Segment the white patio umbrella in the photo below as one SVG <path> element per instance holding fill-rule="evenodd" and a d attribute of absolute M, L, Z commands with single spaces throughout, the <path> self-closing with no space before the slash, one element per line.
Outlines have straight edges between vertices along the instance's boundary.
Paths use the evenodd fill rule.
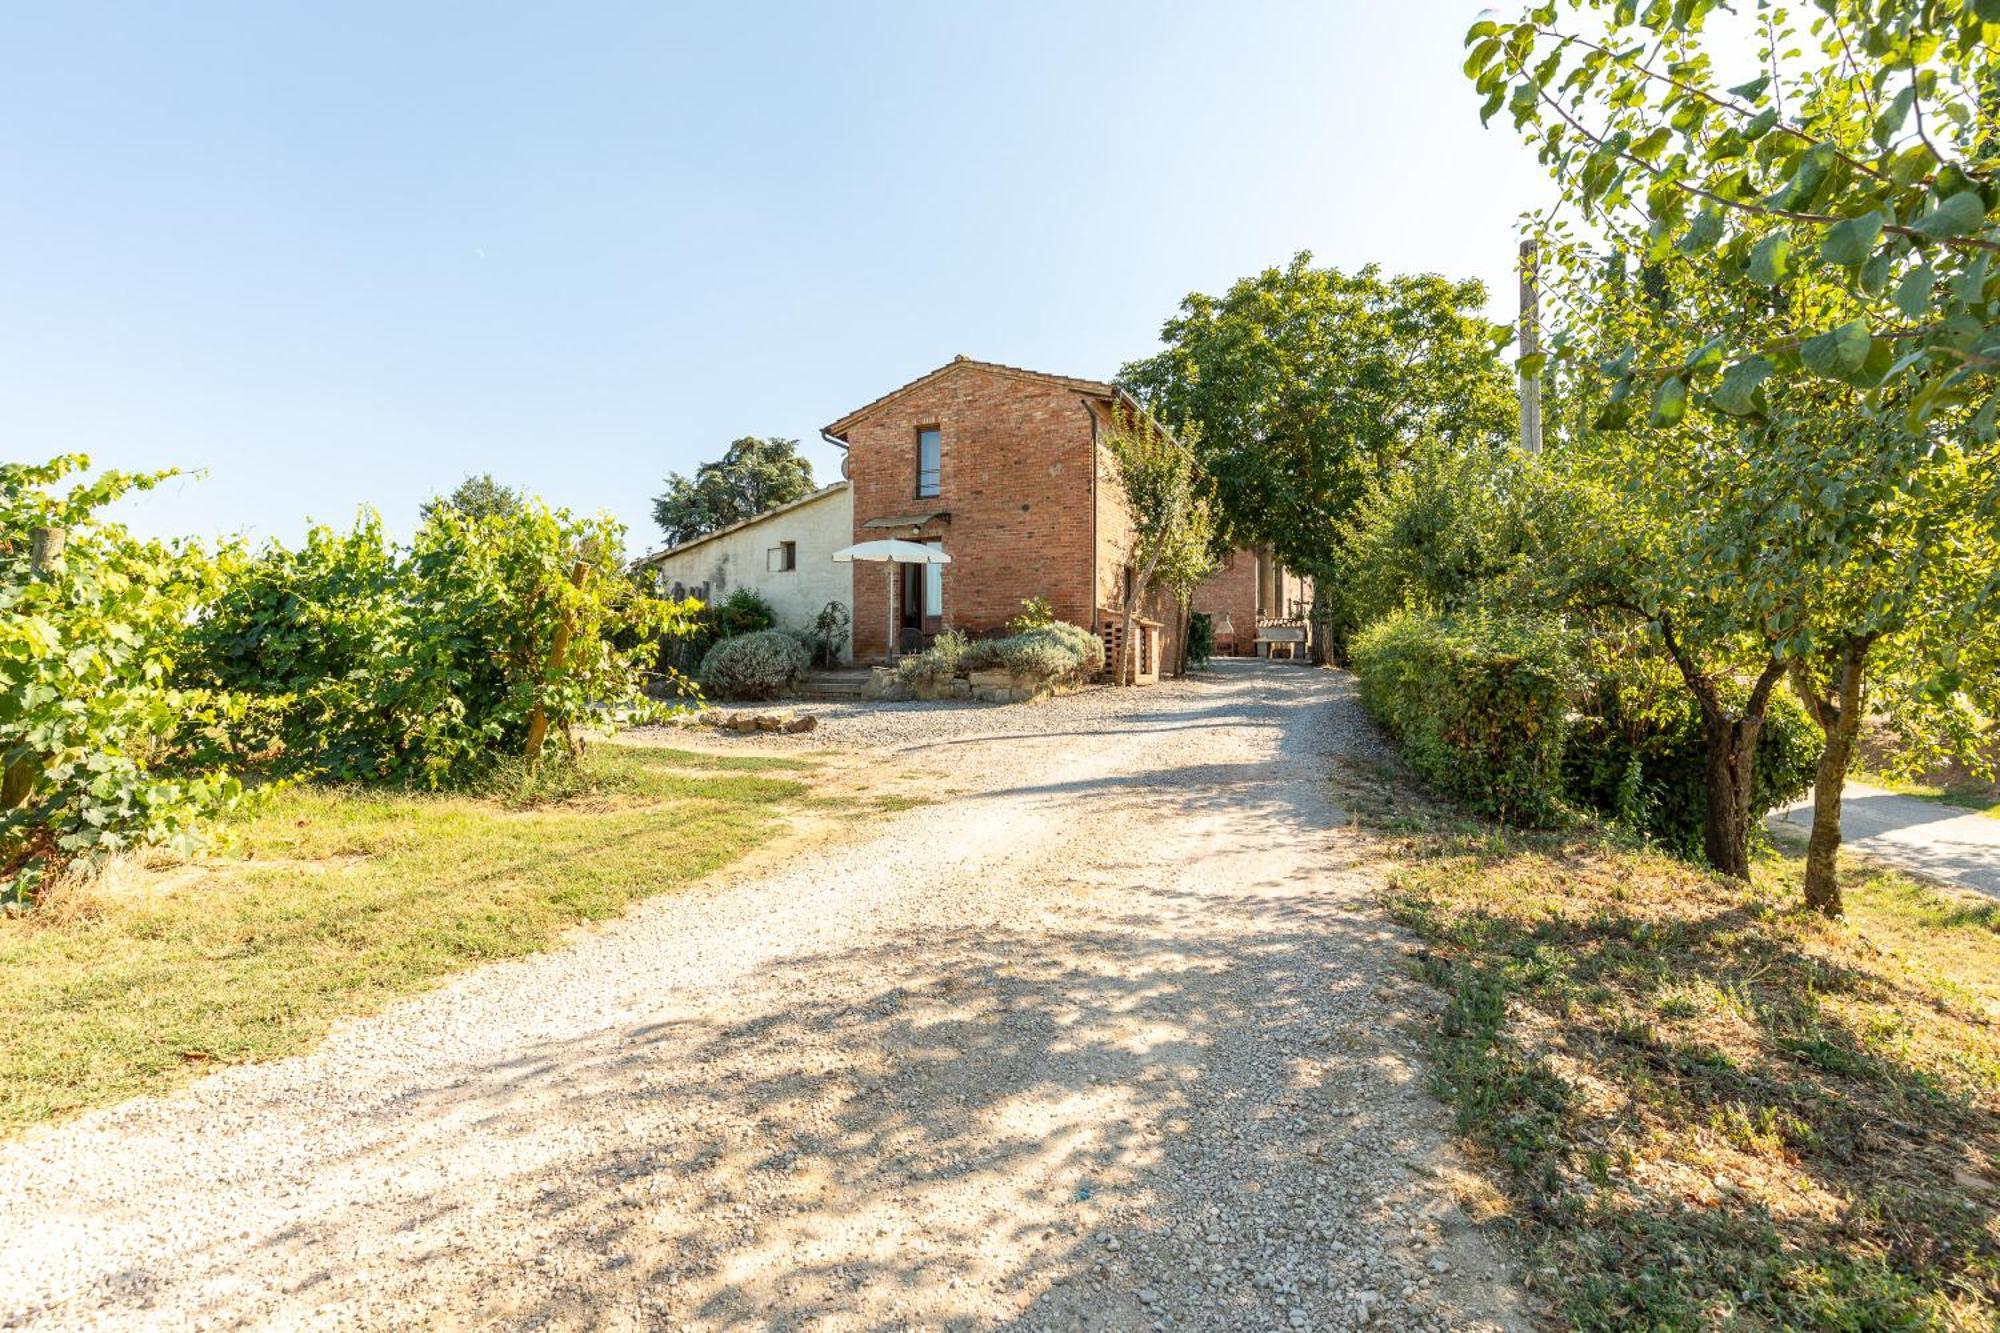
<path fill-rule="evenodd" d="M 831 558 L 836 562 L 884 562 L 886 579 L 887 629 L 885 661 L 892 663 L 895 659 L 895 572 L 897 564 L 949 564 L 952 558 L 941 550 L 919 543 L 897 539 L 881 539 L 856 544 L 835 552 Z"/>

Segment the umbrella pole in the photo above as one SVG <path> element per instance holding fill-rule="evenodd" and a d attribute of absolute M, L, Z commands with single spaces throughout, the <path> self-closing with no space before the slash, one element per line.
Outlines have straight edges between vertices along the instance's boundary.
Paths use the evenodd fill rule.
<path fill-rule="evenodd" d="M 895 580 L 896 563 L 893 559 L 885 562 L 885 600 L 887 618 L 885 640 L 885 664 L 893 666 L 896 662 L 895 651 Z"/>

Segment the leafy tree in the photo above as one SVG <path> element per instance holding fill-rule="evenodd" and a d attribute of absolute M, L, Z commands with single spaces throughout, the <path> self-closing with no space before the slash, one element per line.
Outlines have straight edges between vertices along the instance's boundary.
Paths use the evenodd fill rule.
<path fill-rule="evenodd" d="M 1587 252 L 1551 222 L 1558 324 L 1550 370 L 1570 389 L 1569 443 L 1588 455 L 1625 537 L 1598 543 L 1631 608 L 1652 622 L 1701 704 L 1711 743 L 1711 860 L 1743 874 L 1730 811 L 1749 787 L 1753 731 L 1774 683 L 1787 677 L 1825 731 L 1805 884 L 1809 904 L 1838 913 L 1839 797 L 1864 706 L 1886 707 L 1921 746 L 1965 738 L 1982 686 L 1956 664 L 1993 624 L 1996 481 L 1983 364 L 1987 252 L 1981 226 L 1939 229 L 1969 177 L 1914 126 L 1939 106 L 1957 128 L 1939 135 L 1970 151 L 1984 132 L 1963 92 L 1988 58 L 1970 49 L 1957 6 L 1826 3 L 1809 26 L 1818 57 L 1806 58 L 1782 6 L 1760 4 L 1757 77 L 1724 93 L 1703 22 L 1716 5 L 1634 6 L 1584 2 L 1573 19 L 1599 29 L 1558 32 L 1554 6 L 1535 6 L 1520 24 L 1475 24 L 1468 67 L 1490 99 L 1510 79 L 1515 118 L 1611 254 Z M 1741 676 L 1756 683 L 1737 703 L 1726 686 Z M 1928 36 L 1924 18 L 1950 20 Z"/>
<path fill-rule="evenodd" d="M 1461 450 L 1426 441 L 1408 464 L 1371 480 L 1341 530 L 1345 592 L 1357 624 L 1365 625 L 1401 609 L 1447 614 L 1505 601 L 1505 589 L 1531 553 L 1535 511 L 1546 490 L 1546 474 L 1517 450 L 1480 447 Z"/>
<path fill-rule="evenodd" d="M 184 622 L 216 592 L 220 566 L 196 544 L 140 541 L 98 512 L 121 496 L 150 488 L 171 474 L 106 473 L 56 492 L 63 478 L 89 470 L 88 458 L 71 454 L 40 464 L 0 463 L 0 796 L 0 901 L 29 900 L 51 872 L 73 858 L 152 844 L 191 850 L 206 841 L 212 821 L 244 800 L 243 786 L 192 733 L 224 719 L 232 701 L 168 686 Z"/>
<path fill-rule="evenodd" d="M 737 521 L 810 494 L 815 488 L 811 462 L 798 453 L 798 441 L 792 439 L 743 437 L 732 442 L 722 459 L 701 464 L 691 479 L 675 472 L 666 478 L 666 492 L 654 499 L 654 517 L 669 545 L 679 545 Z"/>
<path fill-rule="evenodd" d="M 524 505 L 523 494 L 497 482 L 491 474 L 468 475 L 449 495 L 427 502 L 423 507 L 424 518 L 428 518 L 439 508 L 448 508 L 473 517 L 508 516 L 519 513 Z"/>
<path fill-rule="evenodd" d="M 1162 329 L 1164 351 L 1121 368 L 1120 381 L 1174 430 L 1199 427 L 1199 461 L 1214 490 L 1219 528 L 1228 545 L 1268 545 L 1285 564 L 1317 578 L 1322 603 L 1337 581 L 1337 531 L 1372 480 L 1390 470 L 1426 438 L 1464 447 L 1507 439 L 1515 422 L 1512 380 L 1496 359 L 1507 332 L 1482 317 L 1486 291 L 1477 281 L 1455 282 L 1435 275 L 1385 276 L 1372 265 L 1352 274 L 1312 266 L 1310 253 L 1301 252 L 1288 264 L 1239 281 L 1220 297 L 1193 293 Z"/>
<path fill-rule="evenodd" d="M 1125 587 L 1122 610 L 1124 654 L 1116 666 L 1120 684 L 1129 683 L 1136 671 L 1137 656 L 1130 649 L 1136 610 L 1157 586 L 1171 592 L 1182 609 L 1198 584 L 1214 569 L 1215 522 L 1192 447 L 1178 440 L 1143 413 L 1127 413 L 1114 424 L 1105 440 L 1131 513 L 1133 531 L 1129 562 L 1133 575 Z M 1190 439 L 1199 440 L 1199 427 L 1189 427 Z"/>
<path fill-rule="evenodd" d="M 1553 3 L 1533 3 L 1515 23 L 1483 20 L 1470 28 L 1465 68 L 1485 97 L 1484 118 L 1505 107 L 1563 186 L 1565 199 L 1593 219 L 1625 232 L 1643 232 L 1644 253 L 1656 260 L 1676 250 L 1770 291 L 1779 302 L 1828 274 L 1838 276 L 1848 299 L 1835 303 L 1796 302 L 1797 329 L 1773 340 L 1761 329 L 1718 329 L 1713 351 L 1682 367 L 1625 361 L 1617 373 L 1654 388 L 1664 416 L 1672 417 L 1692 382 L 1719 377 L 1721 401 L 1746 410 L 1760 384 L 1805 378 L 1899 392 L 1895 406 L 1912 432 L 1953 406 L 1977 407 L 1974 430 L 1982 444 L 1994 440 L 1994 371 L 2000 368 L 2000 274 L 1990 262 L 2000 240 L 1989 214 L 2000 197 L 2000 104 L 1990 94 L 2000 76 L 2000 7 L 1987 0 L 1817 0 L 1800 27 L 1787 5 L 1758 0 L 1756 65 L 1735 70 L 1707 24 L 1724 0 L 1573 0 L 1566 15 Z"/>

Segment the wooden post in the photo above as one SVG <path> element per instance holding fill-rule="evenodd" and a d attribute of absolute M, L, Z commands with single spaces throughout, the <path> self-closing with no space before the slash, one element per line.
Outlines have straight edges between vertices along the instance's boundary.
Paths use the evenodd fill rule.
<path fill-rule="evenodd" d="M 544 675 L 545 684 L 559 676 L 565 667 L 568 650 L 574 631 L 574 611 L 565 611 L 557 625 Z M 549 727 L 549 720 L 544 706 L 539 701 L 531 713 L 524 757 L 531 768 L 537 764 Z M 587 546 L 579 555 L 570 572 L 569 581 L 573 588 L 581 589 L 585 583 L 593 551 Z"/>
<path fill-rule="evenodd" d="M 66 543 L 66 530 L 58 527 L 37 527 L 31 531 L 31 570 L 38 575 L 49 573 L 49 567 L 61 557 Z"/>
<path fill-rule="evenodd" d="M 1520 317 L 1519 337 L 1520 355 L 1523 359 L 1539 354 L 1538 299 L 1538 243 L 1529 238 L 1520 243 L 1520 283 L 1519 287 Z M 1520 417 L 1520 439 L 1523 450 L 1530 455 L 1540 454 L 1542 446 L 1541 386 L 1539 373 L 1529 374 L 1519 373 Z"/>
<path fill-rule="evenodd" d="M 885 605 L 886 609 L 885 644 L 885 665 L 896 665 L 896 625 L 895 602 L 897 563 L 891 558 L 885 562 Z"/>
<path fill-rule="evenodd" d="M 0 771 L 0 810 L 14 810 L 26 804 L 43 769 L 43 756 L 30 753 L 20 757 Z M 53 565 L 60 559 L 66 543 L 66 529 L 59 527 L 36 527 L 30 534 L 30 562 L 32 575 L 45 578 L 51 574 Z"/>

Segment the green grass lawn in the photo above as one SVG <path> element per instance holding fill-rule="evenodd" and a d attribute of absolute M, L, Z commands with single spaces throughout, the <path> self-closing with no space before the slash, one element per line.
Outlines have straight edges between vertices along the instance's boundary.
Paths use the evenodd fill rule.
<path fill-rule="evenodd" d="M 0 920 L 0 1132 L 142 1093 L 154 1093 L 217 1063 L 274 1059 L 312 1048 L 336 1018 L 368 1012 L 466 967 L 547 948 L 568 926 L 615 915 L 635 899 L 673 889 L 729 862 L 779 830 L 787 808 L 806 794 L 801 761 L 600 744 L 591 750 L 577 795 L 528 806 L 497 799 L 299 788 L 283 792 L 238 826 L 226 851 L 185 866 L 122 867 L 59 896 L 35 915 Z"/>
<path fill-rule="evenodd" d="M 1489 1167 L 1526 1251 L 1529 1281 L 1576 1328 L 1990 1329 L 2000 1317 L 2000 903 L 1935 892 L 1895 874 L 1847 868 L 1848 921 L 1830 924 L 1800 911 L 1798 861 L 1767 858 L 1753 887 L 1734 883 L 1590 830 L 1533 836 L 1422 815 L 1397 820 L 1407 858 L 1391 876 L 1387 906 L 1422 938 L 1421 970 L 1446 998 L 1430 1042 L 1434 1077 L 1473 1153 Z"/>

